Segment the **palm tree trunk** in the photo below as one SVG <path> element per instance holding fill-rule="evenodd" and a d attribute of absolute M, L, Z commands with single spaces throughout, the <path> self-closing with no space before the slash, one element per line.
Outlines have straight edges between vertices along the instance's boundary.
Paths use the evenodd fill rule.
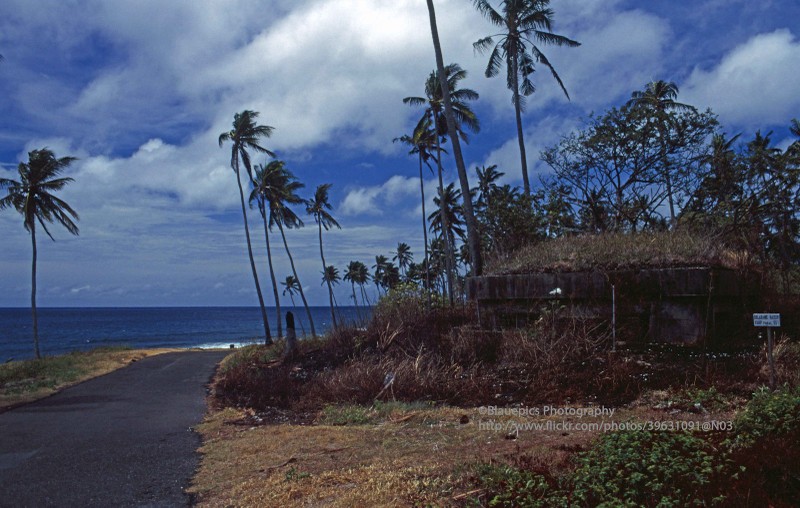
<path fill-rule="evenodd" d="M 524 141 L 524 136 L 521 117 L 521 107 L 518 80 L 518 75 L 517 70 L 518 62 L 516 54 L 512 54 L 513 78 L 513 99 L 515 110 L 517 134 L 521 160 L 521 169 L 523 181 L 523 186 L 525 194 L 530 196 L 531 192 L 527 168 L 527 164 L 526 151 Z"/>
<path fill-rule="evenodd" d="M 445 211 L 445 206 L 443 180 L 443 170 L 441 160 L 441 145 L 439 135 L 438 115 L 436 111 L 433 111 L 434 125 L 434 129 L 436 133 L 436 144 L 439 193 L 440 204 L 439 208 L 441 232 L 441 237 L 444 241 L 445 245 L 445 265 L 447 285 L 447 294 L 451 305 L 454 304 L 453 293 L 452 270 L 452 265 L 453 253 L 446 239 L 447 232 L 449 229 L 449 225 L 447 215 Z"/>
<path fill-rule="evenodd" d="M 260 306 L 265 333 L 265 345 L 272 345 L 272 339 L 265 307 L 264 301 L 259 282 L 253 254 L 249 229 L 244 198 L 237 157 L 235 170 L 239 192 L 245 228 L 248 252 L 252 272 L 255 284 Z"/>
<path fill-rule="evenodd" d="M 420 184 L 422 208 L 423 235 L 424 239 L 424 253 L 425 275 L 425 284 L 428 308 L 430 308 L 431 301 L 430 292 L 430 278 L 429 274 L 428 251 L 427 222 L 427 218 L 425 206 L 424 179 L 423 178 L 423 164 L 422 155 L 420 152 L 419 157 L 419 168 Z"/>
<path fill-rule="evenodd" d="M 435 53 L 438 73 L 443 95 L 447 124 L 453 148 L 463 198 L 463 207 L 467 230 L 469 248 L 472 261 L 473 275 L 478 276 L 482 274 L 483 265 L 477 224 L 470 196 L 470 188 L 454 117 L 447 80 L 444 69 L 443 59 L 436 22 L 434 5 L 432 0 L 427 0 L 431 30 Z"/>
<path fill-rule="evenodd" d="M 292 256 L 290 252 L 283 227 L 281 222 L 277 221 L 287 255 L 289 259 L 293 274 L 298 283 L 298 287 L 300 295 L 305 307 L 306 313 L 310 323 L 312 338 L 316 339 L 316 334 L 313 319 L 311 315 L 309 307 L 302 288 L 302 284 L 299 279 Z"/>
<path fill-rule="evenodd" d="M 333 327 L 334 329 L 338 328 L 335 314 L 333 293 L 332 288 L 331 281 L 325 278 L 329 293 L 329 300 Z M 324 257 L 322 239 L 322 224 L 320 219 L 318 222 L 319 235 L 320 253 L 323 266 L 323 273 L 324 275 L 327 267 Z"/>
<path fill-rule="evenodd" d="M 32 221 L 31 225 L 32 251 L 32 275 L 31 304 L 33 327 L 34 351 L 36 360 L 41 358 L 39 344 L 38 323 L 38 319 L 36 303 L 36 294 L 37 288 L 36 284 L 37 264 L 37 249 L 35 231 L 35 222 Z"/>
<path fill-rule="evenodd" d="M 369 299 L 366 294 L 363 283 L 359 283 L 361 295 L 362 297 L 362 303 L 363 305 L 371 307 L 372 305 Z"/>
<path fill-rule="evenodd" d="M 306 332 L 302 323 L 302 320 L 298 318 L 298 322 L 300 323 L 301 329 L 304 337 L 306 336 Z M 290 299 L 292 303 L 292 307 L 295 308 L 296 306 L 295 302 L 293 298 L 293 295 L 290 291 Z"/>
<path fill-rule="evenodd" d="M 264 224 L 266 248 L 268 259 L 268 265 L 272 284 L 276 307 L 277 331 L 277 336 L 280 340 L 282 336 L 282 317 L 278 289 L 273 267 L 269 236 L 269 229 L 267 223 L 267 219 L 266 210 L 263 202 L 259 202 L 259 206 Z"/>
<path fill-rule="evenodd" d="M 355 284 L 352 280 L 351 282 L 353 301 L 356 308 L 356 313 L 358 321 L 362 321 L 362 319 L 359 306 L 358 306 L 356 294 L 355 289 Z"/>
<path fill-rule="evenodd" d="M 659 125 L 660 143 L 660 147 L 667 194 L 670 214 L 670 229 L 674 228 L 676 220 L 672 187 L 671 177 L 669 169 L 669 161 L 667 156 L 666 141 L 666 134 L 662 125 Z"/>

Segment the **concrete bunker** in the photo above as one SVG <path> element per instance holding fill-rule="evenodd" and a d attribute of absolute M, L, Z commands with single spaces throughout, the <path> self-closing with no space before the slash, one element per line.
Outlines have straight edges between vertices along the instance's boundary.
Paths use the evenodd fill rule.
<path fill-rule="evenodd" d="M 610 327 L 615 308 L 616 334 L 620 342 L 632 346 L 655 342 L 660 343 L 723 348 L 737 342 L 748 331 L 749 313 L 758 307 L 760 291 L 760 279 L 755 272 L 707 266 L 693 267 L 646 268 L 601 271 L 555 272 L 471 277 L 466 280 L 466 296 L 477 304 L 481 326 L 493 328 L 518 327 L 526 325 L 540 316 L 545 309 L 555 306 L 569 310 L 567 314 L 605 321 Z"/>

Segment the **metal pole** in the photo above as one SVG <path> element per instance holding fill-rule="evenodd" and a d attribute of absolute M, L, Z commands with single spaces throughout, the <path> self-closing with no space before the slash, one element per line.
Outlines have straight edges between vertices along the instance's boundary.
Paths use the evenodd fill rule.
<path fill-rule="evenodd" d="M 616 351 L 616 313 L 615 290 L 615 285 L 612 284 L 612 344 L 612 351 Z"/>
<path fill-rule="evenodd" d="M 772 330 L 772 327 L 767 327 L 767 348 L 768 360 L 770 371 L 770 387 L 773 391 L 776 386 L 776 379 L 775 366 L 773 352 L 774 342 Z"/>

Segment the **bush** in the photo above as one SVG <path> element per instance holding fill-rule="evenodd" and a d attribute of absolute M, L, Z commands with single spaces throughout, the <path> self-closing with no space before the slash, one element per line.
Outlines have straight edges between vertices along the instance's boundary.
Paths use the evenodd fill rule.
<path fill-rule="evenodd" d="M 622 431 L 603 435 L 593 448 L 579 458 L 579 465 L 573 475 L 573 498 L 586 506 L 651 506 L 666 507 L 703 506 L 721 503 L 724 499 L 716 485 L 727 470 L 727 463 L 712 446 L 705 441 L 688 433 L 677 432 Z"/>
<path fill-rule="evenodd" d="M 567 506 L 567 501 L 563 491 L 559 490 L 554 480 L 534 471 L 524 470 L 507 465 L 479 464 L 476 469 L 474 481 L 485 490 L 486 504 L 491 507 L 520 507 L 545 508 L 559 506 Z"/>
<path fill-rule="evenodd" d="M 736 436 L 731 442 L 732 448 L 737 448 L 751 446 L 762 438 L 777 437 L 800 432 L 800 388 L 791 388 L 785 387 L 774 392 L 763 386 L 761 389 L 754 393 L 753 397 L 742 412 L 735 418 L 734 425 Z"/>
<path fill-rule="evenodd" d="M 735 493 L 750 500 L 751 506 L 800 506 L 800 389 L 785 387 L 775 392 L 763 388 L 754 394 L 752 399 L 734 421 L 735 436 L 726 442 L 732 450 L 732 458 L 740 468 L 731 489 Z"/>

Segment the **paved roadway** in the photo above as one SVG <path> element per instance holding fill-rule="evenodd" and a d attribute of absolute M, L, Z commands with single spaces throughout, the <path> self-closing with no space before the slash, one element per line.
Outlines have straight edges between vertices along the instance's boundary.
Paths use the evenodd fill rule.
<path fill-rule="evenodd" d="M 127 367 L 69 388 L 53 396 L 0 414 L 0 507 L 85 506 L 186 506 L 190 500 L 183 492 L 197 468 L 200 437 L 190 429 L 204 416 L 206 388 L 217 364 L 227 353 L 219 351 L 194 351 L 159 355 L 143 359 Z"/>

